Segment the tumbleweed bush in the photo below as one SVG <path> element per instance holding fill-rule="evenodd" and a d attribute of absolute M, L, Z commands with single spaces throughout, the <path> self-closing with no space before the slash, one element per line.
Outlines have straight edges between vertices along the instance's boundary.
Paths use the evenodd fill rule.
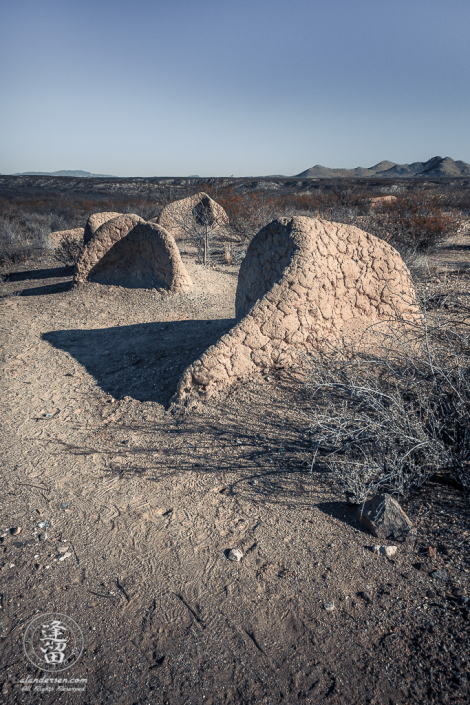
<path fill-rule="evenodd" d="M 466 488 L 470 488 L 470 350 L 469 309 L 463 306 L 453 307 L 451 313 L 441 311 L 431 316 L 423 300 L 424 321 L 412 323 L 397 320 L 386 326 L 371 327 L 367 333 L 368 342 L 361 341 L 354 345 L 333 346 L 309 356 L 309 374 L 307 386 L 310 397 L 310 433 L 313 451 L 312 464 L 321 460 L 330 468 L 337 483 L 354 502 L 363 502 L 372 492 L 383 491 L 404 496 L 413 486 L 420 486 L 436 473 L 449 473 Z"/>

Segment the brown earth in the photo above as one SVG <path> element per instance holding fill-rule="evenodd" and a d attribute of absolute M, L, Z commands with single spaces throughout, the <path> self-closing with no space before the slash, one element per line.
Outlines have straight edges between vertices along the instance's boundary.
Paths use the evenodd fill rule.
<path fill-rule="evenodd" d="M 346 505 L 321 467 L 309 475 L 308 402 L 301 379 L 288 370 L 254 374 L 182 418 L 167 410 L 183 370 L 235 323 L 236 266 L 203 268 L 187 250 L 182 259 L 195 285 L 187 294 L 170 294 L 91 283 L 73 290 L 71 269 L 58 267 L 52 258 L 13 267 L 1 287 L 2 373 L 2 536 L 0 572 L 3 702 L 18 703 L 227 704 L 331 703 L 341 705 L 468 702 L 470 613 L 454 589 L 469 590 L 468 498 L 455 487 L 431 483 L 402 505 L 419 530 L 414 544 L 400 544 L 393 559 L 371 553 L 376 540 L 358 524 L 355 508 Z M 89 679 L 84 693 L 22 692 L 18 679 L 40 676 L 23 654 L 22 637 L 34 615 L 55 610 L 74 618 L 83 631 L 85 647 L 81 660 L 64 676 Z M 437 256 L 425 285 L 469 296 L 468 235 Z M 240 563 L 228 562 L 225 552 L 237 546 L 246 553 Z M 435 568 L 447 570 L 447 582 L 429 576 Z M 70 555 L 61 561 L 58 547 L 67 547 Z M 36 527 L 39 520 L 48 520 L 50 529 Z M 442 259 L 446 264 L 445 276 L 438 268 Z"/>

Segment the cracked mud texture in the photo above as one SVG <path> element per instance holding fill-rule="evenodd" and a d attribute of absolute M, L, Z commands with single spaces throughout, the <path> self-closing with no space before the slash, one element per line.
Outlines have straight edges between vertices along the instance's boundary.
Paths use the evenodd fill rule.
<path fill-rule="evenodd" d="M 121 213 L 115 212 L 98 212 L 90 215 L 87 221 L 85 226 L 84 237 L 84 242 L 85 244 L 91 240 L 99 228 L 105 223 L 121 215 Z"/>
<path fill-rule="evenodd" d="M 172 292 L 181 292 L 189 290 L 192 286 L 192 282 L 181 259 L 180 253 L 172 235 L 155 223 L 147 223 L 137 215 L 130 214 L 119 216 L 104 223 L 87 244 L 77 263 L 74 281 L 75 285 L 90 280 L 105 284 L 116 284 L 129 287 L 146 287 L 165 288 Z"/>
<path fill-rule="evenodd" d="M 210 348 L 184 372 L 174 402 L 188 408 L 237 379 L 248 377 L 257 369 L 267 369 L 292 364 L 299 351 L 307 351 L 327 341 L 362 332 L 371 324 L 399 317 L 410 321 L 420 315 L 410 274 L 399 253 L 383 241 L 354 227 L 306 217 L 277 219 L 264 227 L 252 240 L 240 269 L 236 298 L 237 325 Z"/>
<path fill-rule="evenodd" d="M 215 225 L 221 228 L 228 225 L 229 220 L 225 211 L 220 205 L 204 192 L 200 192 L 192 196 L 175 201 L 165 206 L 159 216 L 149 222 L 156 222 L 167 231 L 172 234 L 175 239 L 186 239 L 195 226 L 203 224 L 202 220 L 211 225 Z"/>

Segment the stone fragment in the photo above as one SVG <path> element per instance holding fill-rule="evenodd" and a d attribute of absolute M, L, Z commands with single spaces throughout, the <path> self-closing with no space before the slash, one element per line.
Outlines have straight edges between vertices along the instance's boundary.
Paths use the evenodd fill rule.
<path fill-rule="evenodd" d="M 388 494 L 380 494 L 367 501 L 358 509 L 358 518 L 376 538 L 386 539 L 390 538 L 399 541 L 404 541 L 409 537 L 413 530 L 413 524 L 402 509 L 396 500 Z"/>
<path fill-rule="evenodd" d="M 372 598 L 371 594 L 367 591 L 361 591 L 359 594 L 360 597 L 368 604 L 372 602 Z"/>
<path fill-rule="evenodd" d="M 397 547 L 395 546 L 387 546 L 375 545 L 373 548 L 373 552 L 379 555 L 383 555 L 389 558 L 393 557 L 396 553 L 397 551 Z"/>
<path fill-rule="evenodd" d="M 435 570 L 430 573 L 430 577 L 437 580 L 447 581 L 448 579 L 448 575 L 446 571 L 437 569 L 438 570 Z"/>
<path fill-rule="evenodd" d="M 324 609 L 329 612 L 330 612 L 334 611 L 335 607 L 334 602 L 325 602 L 324 605 Z"/>
<path fill-rule="evenodd" d="M 20 534 L 23 530 L 23 528 L 21 527 L 13 527 L 10 529 L 10 533 L 12 536 L 16 536 Z"/>
<path fill-rule="evenodd" d="M 244 554 L 242 550 L 238 548 L 233 548 L 235 549 L 230 549 L 227 556 L 228 560 L 240 562 L 243 558 Z"/>

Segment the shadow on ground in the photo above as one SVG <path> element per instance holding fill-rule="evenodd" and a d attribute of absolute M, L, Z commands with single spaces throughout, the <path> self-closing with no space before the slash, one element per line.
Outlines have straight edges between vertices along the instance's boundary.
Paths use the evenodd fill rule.
<path fill-rule="evenodd" d="M 195 320 L 168 322 L 157 322 L 101 329 L 87 330 L 79 329 L 47 332 L 41 337 L 56 348 L 68 352 L 94 377 L 103 391 L 117 399 L 129 396 L 139 401 L 152 401 L 167 406 L 176 389 L 178 381 L 185 369 L 235 324 L 233 319 Z"/>
<path fill-rule="evenodd" d="M 10 273 L 5 277 L 5 281 L 10 282 L 26 281 L 33 280 L 63 277 L 72 276 L 74 271 L 74 266 L 66 266 L 62 267 L 57 267 L 44 269 L 28 270 Z"/>
<path fill-rule="evenodd" d="M 34 287 L 22 290 L 19 294 L 21 296 L 28 296 L 47 295 L 52 294 L 63 293 L 71 290 L 73 286 L 73 281 L 67 281 L 38 287 Z"/>

